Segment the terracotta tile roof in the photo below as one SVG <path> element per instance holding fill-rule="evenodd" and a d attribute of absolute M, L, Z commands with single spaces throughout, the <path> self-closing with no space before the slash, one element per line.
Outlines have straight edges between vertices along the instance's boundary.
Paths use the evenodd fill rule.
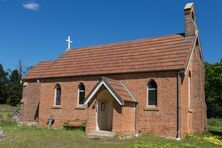
<path fill-rule="evenodd" d="M 71 49 L 65 53 L 53 63 L 52 63 L 46 68 L 36 66 L 36 69 L 46 69 L 38 72 L 36 70 L 33 74 L 31 70 L 29 73 L 32 77 L 27 76 L 23 79 L 42 78 L 60 77 L 85 75 L 108 74 L 151 71 L 170 70 L 185 69 L 186 62 L 190 55 L 189 54 L 192 48 L 194 40 L 194 37 L 186 37 L 182 34 L 175 34 L 161 37 L 144 39 L 132 41 L 116 43 L 81 48 Z M 41 71 L 43 73 L 40 75 Z"/>
<path fill-rule="evenodd" d="M 108 83 L 115 91 L 122 99 L 122 100 L 126 101 L 137 102 L 135 98 L 124 83 L 123 81 L 119 81 L 111 79 L 104 77 L 103 79 L 108 82 Z"/>
<path fill-rule="evenodd" d="M 115 80 L 104 77 L 102 77 L 102 78 L 94 87 L 86 98 L 85 103 L 83 104 L 87 104 L 101 88 L 105 87 L 106 88 L 110 91 L 113 96 L 121 106 L 122 105 L 124 104 L 124 101 L 133 102 L 137 102 L 137 100 L 135 98 L 126 86 L 122 81 Z"/>
<path fill-rule="evenodd" d="M 42 74 L 51 66 L 54 61 L 44 61 L 39 63 L 35 66 L 33 66 L 23 78 L 23 79 L 27 79 L 25 78 L 29 79 L 38 78 L 42 77 Z"/>

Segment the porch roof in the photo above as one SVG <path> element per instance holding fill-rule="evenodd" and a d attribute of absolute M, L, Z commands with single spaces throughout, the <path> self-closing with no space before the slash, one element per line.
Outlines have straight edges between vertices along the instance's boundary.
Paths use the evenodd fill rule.
<path fill-rule="evenodd" d="M 103 86 L 107 87 L 106 88 L 112 95 L 115 99 L 120 105 L 124 105 L 125 100 L 126 101 L 131 102 L 137 102 L 136 98 L 135 98 L 124 83 L 123 81 L 114 80 L 109 78 L 103 77 L 101 79 L 95 86 L 89 94 L 87 98 L 86 97 L 84 105 L 88 104 L 88 103 L 100 89 Z"/>

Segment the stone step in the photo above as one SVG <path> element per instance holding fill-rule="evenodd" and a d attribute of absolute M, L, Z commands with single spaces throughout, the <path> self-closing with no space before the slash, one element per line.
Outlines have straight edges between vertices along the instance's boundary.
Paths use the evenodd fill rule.
<path fill-rule="evenodd" d="M 107 138 L 111 138 L 115 136 L 115 133 L 114 133 L 110 131 L 94 131 L 92 132 L 87 134 L 87 135 L 90 139 L 94 139 Z"/>

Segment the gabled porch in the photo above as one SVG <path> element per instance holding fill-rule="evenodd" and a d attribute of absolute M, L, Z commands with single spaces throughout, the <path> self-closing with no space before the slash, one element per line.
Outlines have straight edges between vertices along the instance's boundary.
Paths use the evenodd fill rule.
<path fill-rule="evenodd" d="M 135 134 L 136 124 L 136 106 L 137 102 L 135 98 L 124 83 L 124 82 L 103 77 L 95 86 L 92 90 L 88 96 L 85 101 L 85 105 L 88 105 L 87 112 L 88 118 L 87 122 L 86 131 L 88 133 L 94 133 L 103 135 L 108 133 L 112 135 L 116 134 L 121 135 L 128 134 Z"/>

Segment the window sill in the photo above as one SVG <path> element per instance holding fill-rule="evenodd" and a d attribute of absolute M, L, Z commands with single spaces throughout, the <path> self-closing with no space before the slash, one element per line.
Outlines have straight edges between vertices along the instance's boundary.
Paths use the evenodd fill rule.
<path fill-rule="evenodd" d="M 75 109 L 80 110 L 85 110 L 86 108 L 86 106 L 84 105 L 79 105 L 75 107 Z"/>
<path fill-rule="evenodd" d="M 159 111 L 158 107 L 147 107 L 143 109 L 145 110 L 143 111 Z"/>
<path fill-rule="evenodd" d="M 192 113 L 193 112 L 192 109 L 188 109 L 188 113 Z"/>
<path fill-rule="evenodd" d="M 63 107 L 59 106 L 53 106 L 52 109 L 61 109 Z"/>

